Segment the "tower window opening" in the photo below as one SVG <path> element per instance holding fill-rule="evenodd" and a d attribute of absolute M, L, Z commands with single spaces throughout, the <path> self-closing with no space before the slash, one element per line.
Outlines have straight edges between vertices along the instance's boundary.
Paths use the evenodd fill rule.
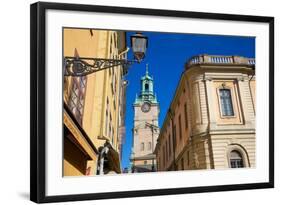
<path fill-rule="evenodd" d="M 145 91 L 149 91 L 149 86 L 147 82 L 145 85 Z"/>

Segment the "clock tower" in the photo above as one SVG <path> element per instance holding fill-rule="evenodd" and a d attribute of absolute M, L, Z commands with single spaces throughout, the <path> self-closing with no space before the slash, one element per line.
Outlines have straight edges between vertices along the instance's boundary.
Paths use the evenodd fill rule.
<path fill-rule="evenodd" d="M 159 113 L 160 111 L 158 102 L 155 94 L 153 88 L 153 77 L 149 76 L 148 69 L 148 63 L 146 66 L 146 74 L 141 79 L 141 89 L 140 93 L 136 95 L 135 101 L 133 105 L 134 111 L 134 126 L 132 130 L 133 132 L 133 145 L 131 155 L 131 168 L 132 172 L 147 172 L 156 171 L 156 158 L 152 151 L 154 151 L 159 133 L 158 120 Z"/>

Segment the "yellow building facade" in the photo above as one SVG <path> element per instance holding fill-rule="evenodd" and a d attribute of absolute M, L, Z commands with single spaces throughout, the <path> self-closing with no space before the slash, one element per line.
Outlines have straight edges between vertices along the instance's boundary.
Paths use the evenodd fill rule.
<path fill-rule="evenodd" d="M 174 170 L 203 169 L 218 169 L 248 167 L 255 167 L 255 108 L 256 104 L 255 95 L 255 60 L 239 56 L 220 56 L 200 55 L 192 58 L 186 63 L 186 67 L 182 75 L 162 126 L 155 150 L 157 161 L 158 171 Z"/>
<path fill-rule="evenodd" d="M 113 173 L 121 173 L 120 162 L 122 140 L 124 136 L 124 132 L 125 96 L 125 82 L 122 77 L 126 73 L 126 69 L 121 66 L 116 66 L 84 76 L 78 77 L 64 77 L 64 164 L 63 162 L 64 170 L 63 176 L 90 175 L 100 174 Z M 63 28 L 63 57 L 118 59 L 127 59 L 126 36 L 125 32 L 103 30 L 83 29 Z M 105 144 L 110 148 L 107 152 L 105 163 L 100 168 L 101 156 L 101 152 Z"/>

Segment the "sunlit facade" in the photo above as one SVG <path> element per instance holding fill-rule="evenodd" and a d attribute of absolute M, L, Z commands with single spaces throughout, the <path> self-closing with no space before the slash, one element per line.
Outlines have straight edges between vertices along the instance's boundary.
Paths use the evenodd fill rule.
<path fill-rule="evenodd" d="M 122 77 L 127 71 L 121 66 L 116 66 L 111 68 L 93 73 L 86 76 L 76 77 L 64 77 L 64 93 L 63 97 L 64 105 L 64 153 L 63 176 L 90 175 L 113 173 L 121 173 L 121 167 L 120 163 L 122 142 L 125 132 L 124 123 L 126 92 L 126 84 Z M 126 36 L 125 32 L 101 30 L 64 28 L 63 33 L 63 53 L 64 57 L 69 56 L 73 57 L 119 59 L 127 59 Z M 101 156 L 102 150 L 106 145 L 110 148 L 106 155 Z"/>
<path fill-rule="evenodd" d="M 154 153 L 156 154 L 158 171 L 175 170 L 216 169 L 251 167 L 256 167 L 255 152 L 256 143 L 255 112 L 256 101 L 255 92 L 255 59 L 238 56 L 222 56 L 200 55 L 192 58 L 188 61 L 183 72 L 170 106 L 163 123 Z"/>

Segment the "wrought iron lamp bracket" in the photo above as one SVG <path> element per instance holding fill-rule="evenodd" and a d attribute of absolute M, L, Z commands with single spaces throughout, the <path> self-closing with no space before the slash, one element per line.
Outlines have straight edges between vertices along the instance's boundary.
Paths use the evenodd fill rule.
<path fill-rule="evenodd" d="M 72 57 L 66 56 L 68 57 L 64 57 L 64 66 L 63 64 L 64 72 L 64 76 L 85 76 L 99 71 L 117 66 L 123 66 L 124 68 L 124 72 L 126 73 L 128 69 L 128 67 L 134 63 L 139 63 L 139 61 L 135 60 L 126 60 L 112 59 L 94 58 L 76 57 Z"/>

